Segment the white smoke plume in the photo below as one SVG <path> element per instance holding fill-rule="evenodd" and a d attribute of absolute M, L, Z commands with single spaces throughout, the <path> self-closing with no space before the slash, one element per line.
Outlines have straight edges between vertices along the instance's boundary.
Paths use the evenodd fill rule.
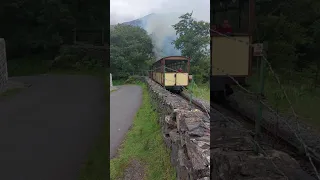
<path fill-rule="evenodd" d="M 176 33 L 172 25 L 176 24 L 179 20 L 179 16 L 189 12 L 193 12 L 193 17 L 197 20 L 202 20 L 210 23 L 210 0 L 155 0 L 151 1 L 147 0 L 110 0 L 111 8 L 111 19 L 113 23 L 120 23 L 140 18 L 144 16 L 149 15 L 143 19 L 143 28 L 151 35 L 154 45 L 154 52 L 157 59 L 158 59 L 164 56 L 173 55 L 178 55 L 179 51 L 173 49 L 174 45 L 171 45 L 171 41 L 176 38 Z"/>
<path fill-rule="evenodd" d="M 173 55 L 180 55 L 179 51 L 173 49 L 174 47 L 173 45 L 169 44 L 176 37 L 176 33 L 172 25 L 178 22 L 179 21 L 178 16 L 179 18 L 180 14 L 172 13 L 155 13 L 157 14 L 153 14 L 148 18 L 143 18 L 143 27 L 151 36 L 154 45 L 154 49 L 153 50 L 157 60 L 164 56 Z"/>

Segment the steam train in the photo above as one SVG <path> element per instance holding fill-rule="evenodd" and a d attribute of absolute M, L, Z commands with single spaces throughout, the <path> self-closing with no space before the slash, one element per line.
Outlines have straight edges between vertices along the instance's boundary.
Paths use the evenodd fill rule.
<path fill-rule="evenodd" d="M 232 86 L 238 83 L 244 85 L 245 85 L 245 78 L 251 75 L 252 49 L 248 44 L 252 43 L 253 26 L 254 18 L 254 8 L 255 4 L 254 0 L 213 0 L 211 3 L 211 24 L 210 39 L 211 37 L 210 45 L 211 57 L 210 80 L 210 93 L 211 101 L 223 101 L 234 92 Z"/>
<path fill-rule="evenodd" d="M 189 81 L 190 81 L 192 77 L 189 73 L 190 69 L 190 59 L 186 57 L 180 56 L 169 56 L 161 59 L 152 64 L 152 65 L 149 72 L 149 77 L 156 82 L 162 86 L 166 89 L 173 92 L 178 93 L 182 92 L 184 88 L 185 88 L 189 85 Z"/>

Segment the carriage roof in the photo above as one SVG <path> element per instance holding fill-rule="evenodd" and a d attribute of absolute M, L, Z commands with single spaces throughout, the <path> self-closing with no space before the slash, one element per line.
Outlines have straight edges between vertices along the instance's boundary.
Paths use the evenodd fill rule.
<path fill-rule="evenodd" d="M 159 60 L 158 60 L 152 64 L 155 64 L 161 62 L 163 60 L 167 61 L 168 60 L 172 60 L 177 61 L 182 60 L 180 61 L 190 60 L 190 58 L 182 56 L 166 56 L 168 57 L 164 57 Z"/>

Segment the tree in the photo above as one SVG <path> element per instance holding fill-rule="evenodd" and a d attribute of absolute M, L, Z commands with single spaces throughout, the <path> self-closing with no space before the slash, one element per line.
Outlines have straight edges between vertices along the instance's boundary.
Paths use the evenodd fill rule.
<path fill-rule="evenodd" d="M 304 68 L 308 68 L 310 60 L 311 53 L 315 47 L 313 43 L 315 37 L 313 25 L 315 21 L 319 20 L 320 14 L 320 3 L 316 0 L 301 0 L 279 1 L 271 0 L 273 1 L 266 1 L 259 3 L 256 14 L 257 18 L 257 31 L 254 35 L 255 39 L 261 41 L 265 40 L 269 42 L 268 58 L 275 68 L 285 67 L 294 70 L 301 70 Z"/>
<path fill-rule="evenodd" d="M 115 26 L 113 30 L 110 33 L 110 50 L 111 72 L 117 74 L 123 74 L 126 76 L 133 72 L 143 71 L 147 71 L 151 62 L 153 61 L 153 50 L 152 52 L 153 47 L 151 38 L 148 36 L 146 31 L 141 28 L 128 25 L 119 24 Z"/>
<path fill-rule="evenodd" d="M 210 23 L 202 21 L 197 21 L 192 18 L 192 13 L 187 13 L 181 16 L 180 15 L 180 20 L 177 24 L 173 25 L 174 29 L 176 30 L 176 34 L 178 35 L 177 39 L 172 42 L 175 46 L 175 48 L 181 50 L 182 56 L 190 57 L 192 66 L 191 67 L 191 73 L 194 74 L 196 80 L 200 80 L 201 83 L 209 81 L 210 53 Z"/>
<path fill-rule="evenodd" d="M 73 38 L 72 30 L 77 27 L 78 28 L 100 28 L 105 26 L 105 19 L 108 18 L 107 12 L 105 9 L 107 6 L 107 2 L 99 0 L 93 0 L 89 2 L 85 1 L 59 0 L 35 0 L 31 1 L 23 0 L 4 0 L 0 2 L 0 20 L 3 25 L 0 29 L 0 37 L 5 38 L 7 46 L 8 59 L 25 57 L 31 54 L 52 51 L 56 52 L 60 45 L 68 40 Z"/>

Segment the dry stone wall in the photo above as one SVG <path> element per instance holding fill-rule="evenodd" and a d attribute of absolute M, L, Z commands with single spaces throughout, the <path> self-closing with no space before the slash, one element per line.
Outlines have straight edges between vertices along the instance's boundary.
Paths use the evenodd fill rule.
<path fill-rule="evenodd" d="M 211 134 L 210 138 L 211 150 L 211 179 L 216 180 L 316 180 L 311 176 L 303 171 L 299 164 L 296 160 L 286 153 L 272 149 L 273 148 L 259 144 L 265 150 L 260 150 L 259 154 L 254 153 L 255 145 L 253 137 L 245 128 L 230 119 L 226 119 L 212 108 L 210 112 L 211 122 Z"/>
<path fill-rule="evenodd" d="M 314 178 L 302 170 L 298 162 L 288 154 L 264 145 L 260 145 L 264 150 L 257 154 L 255 152 L 255 143 L 253 137 L 246 128 L 226 117 L 213 109 L 210 110 L 210 120 L 206 114 L 195 108 L 191 108 L 186 100 L 165 90 L 159 85 L 150 79 L 145 77 L 145 80 L 153 100 L 153 104 L 161 116 L 159 122 L 162 128 L 163 138 L 167 147 L 171 149 L 171 161 L 177 172 L 177 179 L 182 180 L 210 180 L 290 180 L 314 180 Z"/>
<path fill-rule="evenodd" d="M 301 137 L 303 141 L 309 148 L 313 152 L 320 154 L 320 134 L 318 130 L 313 127 L 309 124 L 305 123 L 303 119 L 297 119 L 293 116 L 289 117 L 282 114 L 278 115 L 274 112 L 270 111 L 271 110 L 264 106 L 262 113 L 263 119 L 261 123 L 270 130 L 276 133 L 284 139 L 285 139 L 293 145 L 297 147 L 301 146 L 300 141 L 296 137 L 294 133 Z M 239 105 L 235 108 L 239 109 L 252 119 L 256 118 L 256 114 L 252 110 L 259 106 L 259 102 L 255 99 L 240 91 L 236 91 L 231 97 L 231 100 L 237 103 Z"/>
<path fill-rule="evenodd" d="M 0 93 L 4 91 L 5 91 L 8 81 L 8 77 L 7 64 L 6 51 L 5 40 L 2 38 L 0 38 Z"/>
<path fill-rule="evenodd" d="M 178 180 L 209 180 L 210 174 L 210 125 L 209 118 L 202 111 L 190 106 L 188 102 L 182 98 L 165 90 L 159 85 L 147 77 L 145 80 L 148 86 L 149 92 L 152 97 L 154 106 L 158 111 L 160 115 L 159 123 L 161 124 L 164 141 L 167 147 L 171 149 L 171 161 L 176 170 Z"/>

